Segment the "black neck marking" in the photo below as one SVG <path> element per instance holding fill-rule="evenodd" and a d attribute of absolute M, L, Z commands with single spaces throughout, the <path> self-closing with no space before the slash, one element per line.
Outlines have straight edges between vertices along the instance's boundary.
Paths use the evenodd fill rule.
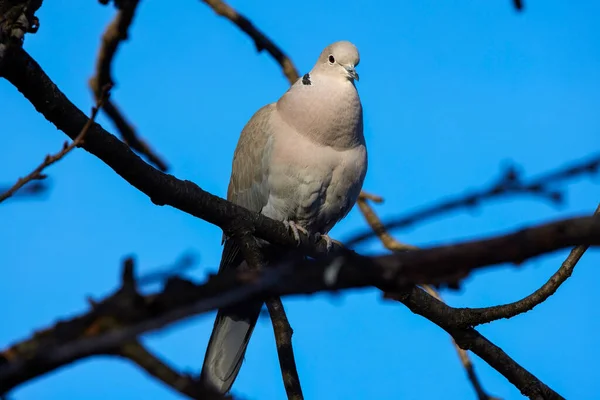
<path fill-rule="evenodd" d="M 305 85 L 311 85 L 311 82 L 309 73 L 306 73 L 302 78 L 302 84 Z"/>

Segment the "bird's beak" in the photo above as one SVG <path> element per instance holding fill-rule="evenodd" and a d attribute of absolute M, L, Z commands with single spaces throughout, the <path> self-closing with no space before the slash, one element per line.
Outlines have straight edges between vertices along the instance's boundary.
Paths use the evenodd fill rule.
<path fill-rule="evenodd" d="M 348 73 L 349 77 L 357 81 L 359 81 L 359 76 L 357 72 L 356 71 L 354 66 L 344 66 L 344 67 Z"/>

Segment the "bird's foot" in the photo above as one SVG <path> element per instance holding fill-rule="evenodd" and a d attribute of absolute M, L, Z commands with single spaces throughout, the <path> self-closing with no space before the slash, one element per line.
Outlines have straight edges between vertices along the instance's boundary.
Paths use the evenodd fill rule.
<path fill-rule="evenodd" d="M 284 220 L 283 222 L 287 229 L 291 230 L 298 245 L 301 243 L 299 232 L 301 232 L 308 236 L 309 236 L 309 232 L 303 227 L 297 224 L 296 222 L 288 220 Z"/>
<path fill-rule="evenodd" d="M 322 234 L 318 232 L 314 234 L 316 241 L 319 241 L 321 239 L 322 239 L 326 241 L 326 249 L 328 253 L 331 249 L 333 245 L 333 242 L 331 238 L 326 234 Z"/>

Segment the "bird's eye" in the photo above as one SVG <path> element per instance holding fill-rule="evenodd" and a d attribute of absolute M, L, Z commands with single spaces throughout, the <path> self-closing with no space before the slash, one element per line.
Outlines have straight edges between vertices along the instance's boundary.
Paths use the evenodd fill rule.
<path fill-rule="evenodd" d="M 333 55 L 329 55 L 328 59 L 331 64 L 332 62 L 332 65 L 335 61 L 335 59 Z"/>

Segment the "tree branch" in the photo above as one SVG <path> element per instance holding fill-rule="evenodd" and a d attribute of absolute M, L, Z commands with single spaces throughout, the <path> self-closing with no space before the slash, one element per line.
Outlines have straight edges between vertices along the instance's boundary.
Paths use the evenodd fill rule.
<path fill-rule="evenodd" d="M 464 326 L 475 326 L 501 319 L 508 319 L 531 310 L 554 294 L 558 289 L 572 274 L 575 267 L 589 246 L 585 245 L 579 245 L 572 249 L 570 253 L 560 267 L 544 285 L 530 295 L 518 301 L 507 304 L 482 308 L 455 308 L 456 312 L 460 315 L 461 324 Z M 597 216 L 600 215 L 600 204 L 593 215 Z"/>
<path fill-rule="evenodd" d="M 153 354 L 136 340 L 132 342 L 125 343 L 114 352 L 115 355 L 128 359 L 136 364 L 151 376 L 161 381 L 180 393 L 192 399 L 200 400 L 219 399 L 232 399 L 232 396 L 222 396 L 212 392 L 207 388 L 198 380 L 188 375 L 181 374 L 168 365 L 165 361 L 160 360 L 159 357 Z"/>
<path fill-rule="evenodd" d="M 362 192 L 357 202 L 362 213 L 367 222 L 377 235 L 380 240 L 385 247 L 390 250 L 395 251 L 414 250 L 419 248 L 415 246 L 400 243 L 387 232 L 380 220 L 368 202 L 371 201 L 379 203 L 384 202 L 382 197 Z M 451 340 L 457 352 L 460 360 L 467 374 L 469 381 L 473 387 L 479 400 L 500 400 L 497 398 L 489 395 L 483 388 L 467 352 L 459 347 L 454 340 Z M 423 285 L 423 289 L 429 294 L 438 300 L 444 302 L 440 295 L 431 285 Z"/>
<path fill-rule="evenodd" d="M 524 6 L 522 0 L 513 0 L 513 4 L 516 10 L 519 11 L 523 11 Z"/>
<path fill-rule="evenodd" d="M 289 400 L 302 400 L 304 399 L 297 369 L 295 359 L 292 343 L 293 330 L 290 325 L 283 305 L 280 297 L 272 297 L 267 299 L 266 303 L 270 316 L 272 322 L 282 376 L 287 396 Z"/>
<path fill-rule="evenodd" d="M 129 147 L 94 122 L 90 128 L 82 147 L 100 159 L 133 186 L 150 197 L 151 201 L 158 205 L 169 205 L 220 227 L 230 236 L 238 235 L 236 232 L 249 232 L 272 243 L 293 247 L 298 244 L 283 223 L 265 217 L 206 192 L 192 182 L 175 178 L 152 167 L 131 151 Z M 63 94 L 25 50 L 18 48 L 5 58 L 5 64 L 0 73 L 19 90 L 48 121 L 74 139 L 89 119 Z M 314 245 L 307 236 L 301 235 L 303 241 L 299 249 L 311 255 L 326 253 L 326 240 L 321 240 Z"/>
<path fill-rule="evenodd" d="M 278 62 L 290 84 L 293 84 L 299 77 L 298 73 L 294 65 L 287 55 L 278 47 L 262 32 L 253 25 L 252 22 L 221 0 L 204 0 L 202 1 L 212 8 L 217 14 L 226 18 L 236 25 L 253 40 L 258 52 L 265 50 Z"/>
<path fill-rule="evenodd" d="M 111 67 L 118 48 L 121 43 L 128 39 L 128 34 L 129 28 L 133 20 L 139 0 L 121 0 L 114 3 L 119 9 L 114 19 L 108 26 L 102 37 L 102 44 L 98 55 L 95 74 L 89 81 L 90 87 L 96 99 L 100 96 L 101 88 L 107 84 L 115 85 L 111 75 Z M 166 171 L 168 167 L 161 157 L 156 154 L 144 140 L 137 135 L 134 128 L 126 119 L 123 114 L 115 104 L 109 100 L 105 105 L 104 110 L 108 117 L 112 120 L 120 134 L 124 142 L 128 144 L 131 148 L 144 156 L 151 163 L 162 171 Z"/>
<path fill-rule="evenodd" d="M 282 303 L 280 297 L 275 296 L 268 298 L 265 302 L 272 322 L 282 377 L 287 396 L 289 400 L 302 400 L 303 396 L 296 364 L 291 340 L 293 331 L 290 325 Z M 265 261 L 262 253 L 255 238 L 249 234 L 245 234 L 239 240 L 240 246 L 246 261 L 252 271 L 262 271 L 265 267 Z"/>
<path fill-rule="evenodd" d="M 13 193 L 11 197 L 14 198 L 18 197 L 23 198 L 28 198 L 37 197 L 45 193 L 49 190 L 49 186 L 46 179 L 43 181 L 34 181 L 30 182 L 20 189 Z M 4 193 L 10 190 L 13 186 L 4 185 L 0 185 L 0 193 Z"/>
<path fill-rule="evenodd" d="M 97 100 L 96 106 L 92 108 L 91 115 L 79 134 L 77 136 L 71 143 L 65 142 L 62 149 L 57 153 L 52 155 L 48 154 L 44 159 L 43 162 L 30 173 L 23 178 L 19 178 L 14 185 L 4 192 L 0 193 L 0 203 L 12 196 L 24 186 L 31 181 L 45 179 L 47 176 L 41 173 L 45 168 L 60 160 L 76 147 L 82 144 L 85 136 L 93 123 L 99 110 L 104 104 L 109 97 L 110 85 L 105 85 L 100 94 Z"/>
<path fill-rule="evenodd" d="M 412 312 L 428 319 L 449 333 L 458 346 L 464 350 L 469 350 L 478 356 L 505 377 L 526 396 L 532 399 L 542 399 L 547 400 L 564 399 L 511 358 L 501 349 L 488 340 L 473 328 L 458 328 L 449 322 L 448 315 L 452 314 L 454 310 L 441 301 L 436 299 L 417 287 L 411 289 L 395 294 L 386 293 L 386 297 L 400 301 L 408 307 Z"/>
<path fill-rule="evenodd" d="M 345 244 L 349 247 L 353 247 L 359 243 L 379 234 L 381 230 L 388 232 L 393 229 L 405 228 L 432 218 L 463 208 L 472 208 L 486 201 L 495 199 L 519 196 L 532 196 L 541 198 L 558 204 L 564 201 L 564 196 L 562 192 L 556 189 L 556 185 L 586 175 L 596 174 L 600 169 L 600 152 L 582 161 L 578 160 L 570 164 L 543 174 L 528 181 L 523 180 L 521 175 L 514 166 L 509 167 L 499 179 L 486 187 L 450 197 L 444 201 L 423 207 L 404 216 L 393 218 L 377 229 L 369 229 L 355 235 Z"/>
<path fill-rule="evenodd" d="M 155 331 L 175 322 L 201 313 L 246 301 L 266 300 L 270 297 L 373 286 L 387 293 L 401 293 L 399 299 L 413 311 L 428 318 L 449 332 L 461 348 L 470 349 L 492 365 L 523 391 L 529 393 L 533 377 L 517 369 L 506 355 L 483 339 L 472 328 L 465 328 L 456 311 L 421 291 L 405 292 L 414 284 L 424 284 L 423 277 L 431 275 L 431 280 L 438 282 L 437 271 L 441 270 L 444 277 L 456 262 L 468 263 L 469 267 L 479 267 L 499 260 L 498 254 L 523 261 L 523 254 L 535 255 L 540 253 L 534 246 L 539 246 L 549 252 L 551 245 L 564 247 L 577 241 L 600 245 L 600 218 L 588 217 L 557 222 L 526 230 L 526 235 L 516 233 L 497 238 L 375 257 L 366 257 L 347 251 L 314 261 L 304 260 L 297 262 L 292 260 L 274 268 L 266 268 L 260 271 L 224 271 L 200 285 L 176 278 L 169 280 L 162 291 L 154 295 L 144 297 L 137 293 L 133 279 L 133 263 L 126 264 L 121 288 L 102 302 L 95 304 L 90 312 L 59 324 L 5 350 L 0 356 L 0 395 L 24 382 L 81 358 L 93 355 L 110 353 L 123 344 L 146 332 Z M 516 252 L 509 251 L 516 241 L 525 250 Z M 475 254 L 478 258 L 464 257 L 468 254 Z M 505 371 L 507 365 L 514 369 Z M 504 247 L 492 243 L 503 243 Z"/>
<path fill-rule="evenodd" d="M 483 387 L 478 376 L 475 372 L 474 366 L 467 351 L 462 349 L 452 337 L 452 342 L 456 350 L 462 365 L 467 374 L 467 377 L 473 388 L 477 396 L 478 400 L 500 400 L 499 398 L 488 394 Z M 436 299 L 445 303 L 440 294 L 434 288 L 429 285 L 423 285 L 423 290 Z"/>

